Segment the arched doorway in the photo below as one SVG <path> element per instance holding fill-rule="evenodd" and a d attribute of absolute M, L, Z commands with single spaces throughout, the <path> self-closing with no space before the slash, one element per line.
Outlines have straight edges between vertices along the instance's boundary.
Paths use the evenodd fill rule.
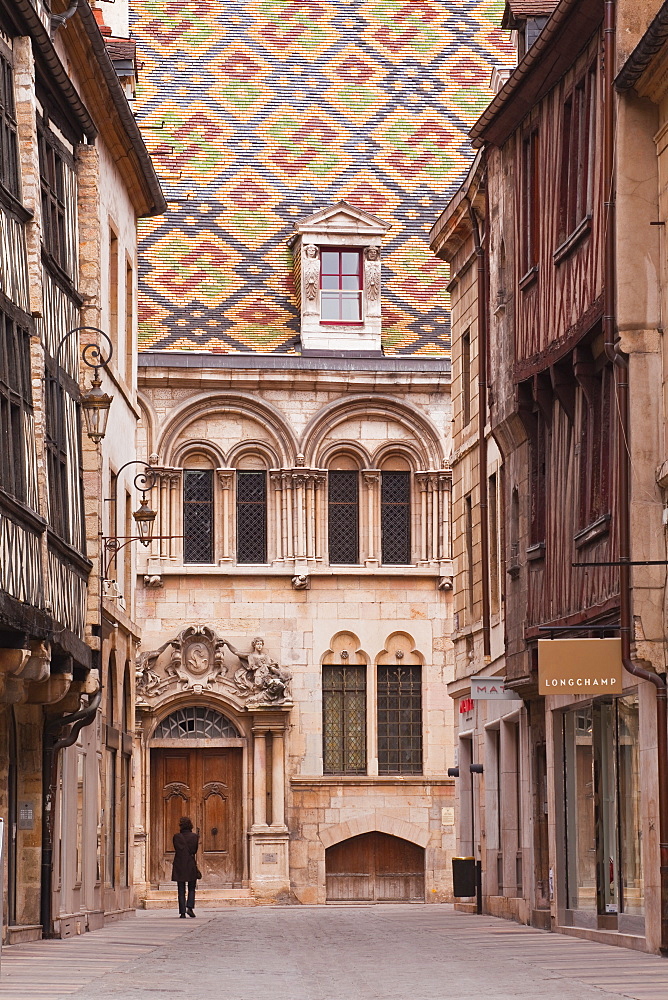
<path fill-rule="evenodd" d="M 158 724 L 151 741 L 152 857 L 152 882 L 158 885 L 171 882 L 171 868 L 174 854 L 172 839 L 181 816 L 189 815 L 200 834 L 199 866 L 202 872 L 204 887 L 240 887 L 243 879 L 243 812 L 242 807 L 243 739 L 233 722 L 217 710 L 203 706 L 187 706 L 175 710 Z"/>
<path fill-rule="evenodd" d="M 327 848 L 325 857 L 327 901 L 368 902 L 424 902 L 424 848 L 397 837 L 375 831 L 350 838 Z"/>

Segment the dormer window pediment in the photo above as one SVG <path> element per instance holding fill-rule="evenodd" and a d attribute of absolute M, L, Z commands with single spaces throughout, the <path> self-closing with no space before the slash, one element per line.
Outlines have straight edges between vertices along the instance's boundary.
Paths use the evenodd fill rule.
<path fill-rule="evenodd" d="M 321 210 L 295 225 L 296 234 L 292 242 L 296 287 L 299 294 L 302 346 L 304 350 L 381 352 L 381 254 L 382 240 L 389 227 L 375 216 L 345 202 Z"/>

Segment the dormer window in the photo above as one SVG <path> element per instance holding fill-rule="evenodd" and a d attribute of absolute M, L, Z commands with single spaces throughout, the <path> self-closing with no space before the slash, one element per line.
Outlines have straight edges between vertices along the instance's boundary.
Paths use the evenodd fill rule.
<path fill-rule="evenodd" d="M 362 291 L 363 285 L 362 254 L 355 250 L 332 250 L 328 249 L 321 252 L 321 273 L 320 314 L 322 323 L 362 323 Z"/>
<path fill-rule="evenodd" d="M 381 353 L 381 243 L 389 227 L 376 217 L 345 202 L 340 202 L 334 206 L 321 210 L 296 225 L 296 234 L 291 243 L 294 265 L 295 287 L 299 297 L 302 350 L 348 352 Z"/>

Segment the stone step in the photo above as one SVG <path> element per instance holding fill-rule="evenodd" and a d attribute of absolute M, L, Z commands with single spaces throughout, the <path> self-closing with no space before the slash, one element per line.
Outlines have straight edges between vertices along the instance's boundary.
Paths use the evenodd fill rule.
<path fill-rule="evenodd" d="M 256 905 L 256 900 L 252 890 L 247 887 L 241 888 L 198 888 L 196 896 L 196 908 L 216 908 L 229 905 L 244 906 Z M 177 904 L 177 888 L 161 888 L 151 889 L 143 899 L 139 901 L 139 906 L 146 910 L 176 908 Z"/>

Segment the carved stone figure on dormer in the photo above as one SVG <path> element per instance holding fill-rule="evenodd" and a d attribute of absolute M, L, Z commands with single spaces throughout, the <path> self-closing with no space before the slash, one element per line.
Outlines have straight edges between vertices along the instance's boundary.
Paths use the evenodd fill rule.
<path fill-rule="evenodd" d="M 365 261 L 365 284 L 367 299 L 372 302 L 376 302 L 379 298 L 380 294 L 380 250 L 376 247 L 368 247 L 365 251 L 364 255 Z"/>
<path fill-rule="evenodd" d="M 264 652 L 264 639 L 256 636 L 251 643 L 251 649 L 247 654 L 239 651 L 226 641 L 228 648 L 243 664 L 235 673 L 234 682 L 240 692 L 248 697 L 247 707 L 258 707 L 264 705 L 279 705 L 288 702 L 290 697 L 289 687 L 292 675 L 281 669 L 277 662 Z"/>
<path fill-rule="evenodd" d="M 319 249 L 313 244 L 304 245 L 303 256 L 304 292 L 306 310 L 313 312 L 316 310 L 316 304 L 320 280 L 320 272 Z"/>

